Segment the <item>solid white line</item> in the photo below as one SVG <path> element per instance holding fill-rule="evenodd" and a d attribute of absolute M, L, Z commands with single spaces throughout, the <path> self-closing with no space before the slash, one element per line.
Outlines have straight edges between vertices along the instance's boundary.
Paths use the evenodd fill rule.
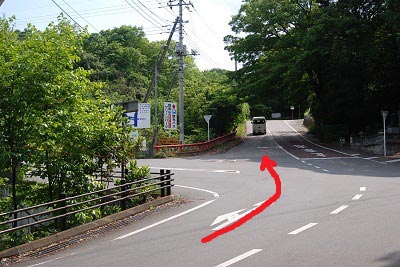
<path fill-rule="evenodd" d="M 278 147 L 289 155 L 298 160 L 300 160 L 300 159 L 292 154 L 286 150 L 276 142 L 275 138 L 274 141 Z"/>
<path fill-rule="evenodd" d="M 348 157 L 342 156 L 344 157 L 326 157 L 324 158 L 320 157 L 318 158 L 306 157 L 300 159 L 309 160 L 325 160 L 340 159 L 357 159 L 360 157 Z"/>
<path fill-rule="evenodd" d="M 215 198 L 219 198 L 219 194 L 215 192 L 209 190 L 197 188 L 188 186 L 180 185 L 174 185 L 174 187 L 179 187 L 184 188 L 191 189 L 199 191 L 207 192 L 208 193 L 213 194 L 213 195 Z"/>
<path fill-rule="evenodd" d="M 349 207 L 348 205 L 344 205 L 340 207 L 331 212 L 330 214 L 337 214 Z"/>
<path fill-rule="evenodd" d="M 215 199 L 206 202 L 191 209 L 190 209 L 178 214 L 165 219 L 150 225 L 137 230 L 119 237 L 114 239 L 113 241 L 123 239 L 125 238 L 139 233 L 152 228 L 159 225 L 164 223 L 182 216 L 196 210 L 208 205 L 217 200 Z"/>
<path fill-rule="evenodd" d="M 155 167 L 151 166 L 150 168 L 155 169 L 165 169 L 181 171 L 187 171 L 200 172 L 204 172 L 221 173 L 229 173 L 240 174 L 240 171 L 236 170 L 222 170 L 204 169 L 194 169 L 182 168 L 178 168 L 160 167 Z"/>
<path fill-rule="evenodd" d="M 356 195 L 351 199 L 354 200 L 358 200 L 364 195 L 362 194 L 358 194 Z"/>
<path fill-rule="evenodd" d="M 310 143 L 322 148 L 336 152 L 342 154 L 349 156 L 353 156 L 351 155 L 337 150 L 322 146 L 311 141 L 307 139 L 302 135 L 295 129 L 285 121 L 283 122 L 286 124 L 294 131 L 298 134 L 305 140 Z"/>
<path fill-rule="evenodd" d="M 297 235 L 297 234 L 306 230 L 318 224 L 319 223 L 310 223 L 293 231 L 287 234 L 292 235 Z"/>
<path fill-rule="evenodd" d="M 215 267 L 226 267 L 231 265 L 242 260 L 259 252 L 263 250 L 261 249 L 253 249 L 232 259 L 218 265 Z"/>
<path fill-rule="evenodd" d="M 366 191 L 366 187 L 360 187 L 360 191 Z"/>
<path fill-rule="evenodd" d="M 192 187 L 180 185 L 175 185 L 173 186 L 191 189 L 206 192 L 214 195 L 212 196 L 216 199 L 208 201 L 202 204 L 197 206 L 178 214 L 165 219 L 150 225 L 137 230 L 127 234 L 114 239 L 113 241 L 123 239 L 130 236 L 144 231 L 152 228 L 159 225 L 177 218 L 208 205 L 212 203 L 218 199 L 219 198 L 219 194 L 215 192 L 208 190 Z"/>
<path fill-rule="evenodd" d="M 63 258 L 65 257 L 60 257 L 50 260 L 35 264 L 27 266 L 27 267 L 31 267 L 38 266 L 48 263 L 58 260 Z"/>
<path fill-rule="evenodd" d="M 400 162 L 400 159 L 397 159 L 393 160 L 386 161 L 384 162 L 391 163 Z"/>

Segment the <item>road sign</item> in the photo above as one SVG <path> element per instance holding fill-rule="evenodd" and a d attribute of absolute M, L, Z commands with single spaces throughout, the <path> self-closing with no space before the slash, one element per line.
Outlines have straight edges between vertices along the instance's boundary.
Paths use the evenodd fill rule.
<path fill-rule="evenodd" d="M 164 105 L 164 129 L 171 130 L 177 129 L 177 107 L 176 103 L 172 102 L 165 102 Z"/>
<path fill-rule="evenodd" d="M 127 112 L 126 115 L 130 121 L 130 125 L 131 125 L 135 128 L 150 128 L 151 120 L 151 105 L 148 103 L 140 103 L 137 112 Z"/>
<path fill-rule="evenodd" d="M 209 123 L 210 119 L 211 119 L 212 115 L 205 115 L 203 116 L 206 122 Z"/>

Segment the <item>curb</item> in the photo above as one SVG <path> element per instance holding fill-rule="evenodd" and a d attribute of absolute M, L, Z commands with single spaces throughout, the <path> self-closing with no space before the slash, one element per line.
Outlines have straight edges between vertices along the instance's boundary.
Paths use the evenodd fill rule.
<path fill-rule="evenodd" d="M 22 254 L 29 251 L 35 250 L 72 237 L 77 235 L 82 234 L 88 231 L 108 224 L 114 221 L 117 221 L 148 210 L 152 206 L 159 206 L 175 200 L 177 198 L 175 196 L 171 195 L 151 201 L 115 214 L 110 215 L 92 222 L 69 229 L 31 242 L 14 247 L 10 248 L 0 252 L 0 259 L 2 258 L 14 256 Z"/>

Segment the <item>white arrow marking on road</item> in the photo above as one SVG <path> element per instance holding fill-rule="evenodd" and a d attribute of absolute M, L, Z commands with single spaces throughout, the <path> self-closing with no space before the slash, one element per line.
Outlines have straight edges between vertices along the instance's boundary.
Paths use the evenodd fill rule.
<path fill-rule="evenodd" d="M 245 210 L 246 209 L 243 209 L 218 216 L 213 222 L 210 226 L 212 226 L 226 220 L 226 222 L 212 229 L 213 231 L 219 230 L 223 228 L 228 225 L 229 225 L 243 217 L 249 213 L 254 210 L 264 202 L 260 202 L 255 204 L 254 203 L 254 208 L 248 211 L 241 214 L 238 214 L 241 212 Z"/>
<path fill-rule="evenodd" d="M 212 226 L 221 222 L 225 220 L 227 220 L 228 223 L 231 223 L 237 220 L 234 219 L 239 216 L 239 212 L 240 212 L 246 209 L 242 209 L 237 211 L 232 212 L 222 215 L 218 216 L 213 222 L 210 226 Z"/>

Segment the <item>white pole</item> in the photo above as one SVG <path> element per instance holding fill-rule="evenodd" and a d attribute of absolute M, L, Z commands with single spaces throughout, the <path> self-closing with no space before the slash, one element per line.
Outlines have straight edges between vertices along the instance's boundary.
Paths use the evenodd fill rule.
<path fill-rule="evenodd" d="M 209 121 L 207 122 L 208 126 L 208 141 L 210 141 L 210 134 Z"/>
<path fill-rule="evenodd" d="M 386 158 L 387 153 L 386 155 L 386 134 L 385 119 L 387 118 L 383 117 L 383 121 L 384 133 L 384 155 Z"/>

